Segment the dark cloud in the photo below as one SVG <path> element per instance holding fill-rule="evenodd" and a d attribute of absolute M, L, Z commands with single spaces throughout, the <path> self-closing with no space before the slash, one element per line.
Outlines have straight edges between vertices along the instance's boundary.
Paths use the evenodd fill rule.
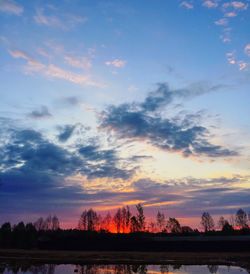
<path fill-rule="evenodd" d="M 81 174 L 93 178 L 102 177 L 106 176 L 112 178 L 128 178 L 131 174 L 132 171 L 118 168 L 119 160 L 116 156 L 116 150 L 103 150 L 98 146 L 92 146 L 88 143 L 79 145 L 78 144 L 68 149 L 50 141 L 44 137 L 41 133 L 30 129 L 13 129 L 9 131 L 9 137 L 1 147 L 0 154 L 1 157 L 0 162 L 1 179 L 4 180 L 9 176 L 16 176 L 21 178 L 27 176 L 26 180 L 22 179 L 24 181 L 30 181 L 42 180 L 43 175 L 47 178 L 43 181 L 49 181 L 48 177 L 52 179 L 58 177 L 60 181 L 63 178 L 77 174 Z M 32 174 L 40 173 L 36 180 Z"/>
<path fill-rule="evenodd" d="M 28 114 L 28 117 L 35 119 L 51 118 L 50 117 L 52 116 L 47 107 L 45 106 L 41 106 L 40 109 L 32 111 L 32 112 Z"/>
<path fill-rule="evenodd" d="M 66 142 L 72 135 L 76 127 L 76 125 L 64 125 L 66 126 L 59 127 L 60 134 L 59 132 L 58 136 L 58 140 L 61 142 Z"/>
<path fill-rule="evenodd" d="M 81 103 L 81 99 L 79 97 L 75 96 L 68 96 L 70 97 L 65 97 L 60 100 L 60 103 L 64 104 L 62 105 L 73 106 L 77 106 Z"/>
<path fill-rule="evenodd" d="M 161 114 L 157 111 L 166 106 L 172 102 L 173 98 L 178 97 L 186 98 L 199 95 L 220 88 L 215 86 L 208 89 L 195 88 L 191 90 L 187 89 L 171 91 L 166 84 L 159 84 L 157 90 L 150 93 L 142 103 L 138 103 L 124 104 L 116 106 L 111 106 L 102 113 L 101 122 L 102 127 L 116 132 L 119 138 L 139 139 L 147 141 L 153 145 L 165 150 L 176 152 L 182 152 L 183 156 L 196 155 L 201 155 L 209 157 L 225 157 L 238 155 L 237 151 L 231 150 L 218 145 L 215 145 L 209 142 L 209 132 L 207 128 L 198 124 L 194 115 L 192 116 L 184 117 L 182 120 L 173 118 L 163 118 Z"/>
<path fill-rule="evenodd" d="M 51 212 L 57 209 L 60 211 L 67 208 L 76 208 L 82 206 L 83 203 L 87 204 L 96 199 L 100 202 L 103 194 L 89 195 L 82 185 L 83 183 L 73 179 L 72 176 L 77 175 L 85 176 L 89 179 L 105 178 L 114 179 L 127 179 L 133 175 L 134 170 L 123 165 L 117 156 L 115 150 L 109 149 L 102 149 L 101 146 L 96 144 L 96 138 L 94 143 L 89 142 L 84 144 L 74 144 L 69 147 L 60 145 L 47 139 L 39 132 L 32 129 L 12 128 L 5 129 L 1 128 L 0 133 L 0 139 L 5 141 L 0 143 L 0 214 L 18 214 L 22 212 Z M 116 194 L 104 193 L 104 197 L 111 198 Z"/>
<path fill-rule="evenodd" d="M 171 89 L 167 83 L 158 83 L 157 86 L 156 90 L 153 91 L 148 94 L 143 103 L 141 103 L 141 106 L 144 111 L 151 111 L 153 112 L 164 106 L 165 106 L 171 103 L 176 99 L 188 99 L 208 93 L 219 90 L 225 87 L 224 85 L 216 85 L 212 86 L 205 82 L 198 82 L 193 84 L 186 88 L 180 89 Z"/>

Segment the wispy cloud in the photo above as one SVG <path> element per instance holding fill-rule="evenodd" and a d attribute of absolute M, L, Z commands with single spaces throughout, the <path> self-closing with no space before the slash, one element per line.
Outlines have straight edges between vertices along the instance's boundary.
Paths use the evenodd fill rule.
<path fill-rule="evenodd" d="M 63 57 L 65 58 L 64 59 L 66 63 L 73 67 L 84 69 L 88 69 L 92 67 L 92 63 L 90 58 L 86 57 L 76 57 L 71 55 L 67 55 Z"/>
<path fill-rule="evenodd" d="M 233 52 L 229 52 L 225 55 L 227 56 L 227 60 L 229 64 L 238 66 L 238 69 L 241 71 L 247 70 L 247 69 L 249 65 L 248 63 L 242 60 L 239 60 L 237 59 L 235 51 L 231 51 Z"/>
<path fill-rule="evenodd" d="M 225 13 L 225 15 L 223 16 L 231 18 L 233 17 L 236 17 L 237 15 L 237 13 L 233 11 L 231 12 Z"/>
<path fill-rule="evenodd" d="M 121 68 L 125 66 L 127 62 L 125 60 L 119 59 L 113 59 L 115 60 L 107 61 L 104 63 L 108 66 L 112 66 L 117 68 Z"/>
<path fill-rule="evenodd" d="M 24 68 L 24 72 L 29 74 L 38 73 L 52 78 L 56 78 L 61 79 L 77 84 L 82 85 L 86 85 L 99 87 L 103 87 L 103 84 L 97 82 L 91 79 L 92 78 L 88 75 L 81 74 L 79 73 L 75 73 L 64 69 L 54 64 L 48 64 L 48 65 L 40 62 L 40 61 L 34 59 L 24 52 L 19 50 L 10 50 L 9 52 L 12 57 L 16 58 L 20 58 L 26 60 L 27 62 Z"/>
<path fill-rule="evenodd" d="M 250 56 L 250 43 L 246 45 L 244 51 L 246 55 Z"/>
<path fill-rule="evenodd" d="M 29 112 L 28 117 L 35 119 L 41 119 L 48 118 L 52 117 L 52 116 L 47 107 L 45 106 L 41 106 L 39 109 L 35 110 L 33 110 L 30 114 Z"/>
<path fill-rule="evenodd" d="M 240 71 L 243 71 L 247 69 L 249 65 L 247 62 L 243 61 L 238 61 L 238 66 Z"/>
<path fill-rule="evenodd" d="M 55 15 L 47 14 L 44 9 L 40 8 L 36 10 L 36 13 L 34 17 L 35 22 L 40 25 L 44 25 L 50 27 L 59 28 L 63 30 L 68 30 L 72 28 L 78 24 L 83 23 L 87 21 L 86 17 L 79 16 L 71 14 L 65 14 Z"/>
<path fill-rule="evenodd" d="M 188 9 L 193 9 L 194 7 L 192 3 L 187 1 L 182 1 L 184 2 L 181 2 L 180 6 L 183 8 Z"/>
<path fill-rule="evenodd" d="M 223 8 L 232 8 L 238 10 L 246 10 L 248 8 L 248 4 L 245 3 L 241 1 L 230 1 L 232 2 L 227 2 L 223 4 Z"/>
<path fill-rule="evenodd" d="M 216 25 L 221 26 L 226 26 L 228 23 L 228 19 L 224 18 L 222 18 L 216 21 L 215 22 Z"/>
<path fill-rule="evenodd" d="M 10 14 L 16 15 L 20 15 L 22 14 L 24 10 L 23 6 L 20 5 L 13 1 L 9 0 L 1 0 L 0 3 L 0 11 L 3 12 Z"/>
<path fill-rule="evenodd" d="M 207 7 L 208 8 L 216 8 L 218 5 L 217 1 L 211 0 L 205 0 L 207 1 L 203 1 L 203 6 Z"/>

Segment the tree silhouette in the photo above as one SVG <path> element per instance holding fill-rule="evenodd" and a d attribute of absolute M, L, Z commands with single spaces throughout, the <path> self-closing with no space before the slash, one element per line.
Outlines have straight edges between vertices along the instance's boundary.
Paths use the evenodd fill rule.
<path fill-rule="evenodd" d="M 146 226 L 144 212 L 142 205 L 140 203 L 136 205 L 137 212 L 137 216 L 136 216 L 138 227 L 138 231 L 144 231 L 145 229 L 145 224 Z"/>
<path fill-rule="evenodd" d="M 208 212 L 204 212 L 202 215 L 201 220 L 201 224 L 205 232 L 210 232 L 208 231 L 214 230 L 214 221 L 210 214 Z"/>
<path fill-rule="evenodd" d="M 119 207 L 117 211 L 115 214 L 113 219 L 116 229 L 117 233 L 120 233 L 121 232 L 122 224 L 122 211 Z"/>
<path fill-rule="evenodd" d="M 136 216 L 132 216 L 131 218 L 130 227 L 130 231 L 132 232 L 136 232 L 140 231 L 139 228 L 139 226 Z"/>
<path fill-rule="evenodd" d="M 248 220 L 247 215 L 245 211 L 241 209 L 239 209 L 236 214 L 235 220 L 236 226 L 237 226 L 241 229 L 248 228 L 248 223 L 247 225 Z"/>
<path fill-rule="evenodd" d="M 218 226 L 221 231 L 225 225 L 225 223 L 228 221 L 222 216 L 221 216 L 218 221 Z"/>
<path fill-rule="evenodd" d="M 170 231 L 172 233 L 181 233 L 181 228 L 180 224 L 178 220 L 174 218 L 169 218 L 167 222 L 167 225 L 166 226 L 168 231 Z"/>
<path fill-rule="evenodd" d="M 98 225 L 98 216 L 96 212 L 92 209 L 87 210 L 89 211 L 83 211 L 80 217 L 78 225 L 79 229 L 84 230 L 93 231 L 97 229 Z"/>
<path fill-rule="evenodd" d="M 165 217 L 164 213 L 161 213 L 159 210 L 156 217 L 156 219 L 157 227 L 160 232 L 162 232 L 166 224 Z"/>

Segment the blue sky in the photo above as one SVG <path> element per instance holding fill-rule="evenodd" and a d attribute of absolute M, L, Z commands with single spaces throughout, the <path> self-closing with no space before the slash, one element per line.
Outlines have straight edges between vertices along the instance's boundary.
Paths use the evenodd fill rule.
<path fill-rule="evenodd" d="M 250 158 L 249 139 L 250 133 L 249 114 L 250 58 L 249 1 L 202 0 L 196 1 L 149 1 L 22 1 L 0 0 L 0 79 L 1 83 L 0 118 L 1 159 L 0 164 L 0 210 L 3 220 L 17 221 L 22 218 L 29 220 L 48 213 L 58 213 L 66 226 L 72 225 L 83 208 L 92 207 L 102 211 L 112 210 L 124 204 L 133 205 L 141 201 L 150 216 L 159 209 L 167 211 L 169 216 L 175 216 L 185 223 L 196 223 L 203 210 L 207 210 L 216 216 L 233 214 L 240 206 L 249 211 L 250 205 L 245 196 L 250 186 L 249 162 Z M 39 196 L 43 200 L 37 203 Z"/>

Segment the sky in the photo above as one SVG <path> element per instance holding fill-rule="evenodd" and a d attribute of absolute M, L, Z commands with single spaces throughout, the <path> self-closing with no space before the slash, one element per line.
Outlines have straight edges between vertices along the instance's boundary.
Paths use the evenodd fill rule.
<path fill-rule="evenodd" d="M 209 211 L 216 219 L 221 215 L 229 216 L 241 208 L 250 212 L 249 192 L 250 188 L 250 92 L 250 1 L 204 0 L 191 1 L 167 0 L 106 0 L 64 0 L 44 1 L 0 0 L 0 213 L 0 222 L 35 221 L 38 217 L 56 213 L 64 227 L 75 227 L 83 209 L 93 208 L 104 214 L 126 204 L 133 208 L 138 202 L 143 205 L 147 216 L 152 219 L 159 209 L 168 217 L 176 217 L 183 224 L 199 227 L 199 219 L 203 211 Z"/>

